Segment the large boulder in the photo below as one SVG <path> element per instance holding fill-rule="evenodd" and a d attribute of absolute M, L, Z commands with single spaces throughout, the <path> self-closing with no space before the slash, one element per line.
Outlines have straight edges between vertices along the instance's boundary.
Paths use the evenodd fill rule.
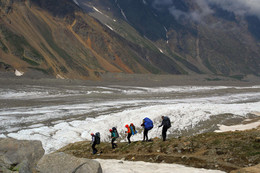
<path fill-rule="evenodd" d="M 232 173 L 259 173 L 260 171 L 260 164 L 250 167 L 243 168 L 229 172 Z"/>
<path fill-rule="evenodd" d="M 43 156 L 42 159 L 38 162 L 37 167 L 37 172 L 40 173 L 102 173 L 102 169 L 100 163 L 96 161 L 88 159 L 82 158 L 78 158 L 74 156 L 60 152 L 56 153 L 54 153 Z"/>
<path fill-rule="evenodd" d="M 10 138 L 0 138 L 0 173 L 1 171 L 5 173 L 12 171 L 19 171 L 19 173 L 30 173 L 34 171 L 36 166 L 36 164 L 44 154 L 45 152 L 40 141 L 36 141 L 18 140 Z"/>

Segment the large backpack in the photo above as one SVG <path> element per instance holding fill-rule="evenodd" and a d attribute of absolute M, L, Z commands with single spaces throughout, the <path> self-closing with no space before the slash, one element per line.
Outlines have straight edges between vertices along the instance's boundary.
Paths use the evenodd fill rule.
<path fill-rule="evenodd" d="M 137 132 L 134 125 L 132 126 L 130 126 L 130 128 L 132 135 L 135 135 Z"/>
<path fill-rule="evenodd" d="M 167 128 L 170 128 L 171 127 L 171 123 L 169 117 L 165 117 L 166 121 L 166 124 L 165 124 Z"/>
<path fill-rule="evenodd" d="M 115 138 L 118 138 L 119 136 L 118 132 L 115 126 L 114 128 L 113 126 L 112 131 L 114 132 L 115 136 Z"/>
<path fill-rule="evenodd" d="M 145 123 L 144 121 L 144 123 L 145 129 L 150 130 L 153 128 L 153 121 L 150 119 L 146 117 L 147 118 L 144 118 Z"/>
<path fill-rule="evenodd" d="M 96 144 L 100 144 L 100 133 L 98 132 L 96 132 L 95 136 L 95 140 Z"/>

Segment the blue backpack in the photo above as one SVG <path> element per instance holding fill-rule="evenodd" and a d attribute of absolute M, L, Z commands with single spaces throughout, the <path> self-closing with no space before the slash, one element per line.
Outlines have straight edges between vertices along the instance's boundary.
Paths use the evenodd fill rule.
<path fill-rule="evenodd" d="M 153 121 L 150 119 L 146 117 L 145 119 L 144 117 L 144 122 L 145 120 L 144 125 L 145 129 L 150 130 L 153 128 Z"/>

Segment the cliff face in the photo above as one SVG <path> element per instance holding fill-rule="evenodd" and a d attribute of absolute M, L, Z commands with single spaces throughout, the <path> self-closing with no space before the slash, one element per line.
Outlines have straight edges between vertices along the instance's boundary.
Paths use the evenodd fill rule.
<path fill-rule="evenodd" d="M 36 70 L 46 74 L 62 78 L 97 79 L 103 73 L 109 72 L 118 73 L 189 74 L 202 74 L 241 75 L 251 74 L 260 75 L 260 48 L 259 43 L 260 37 L 259 32 L 260 20 L 254 15 L 243 17 L 216 6 L 210 6 L 210 12 L 204 15 L 202 6 L 191 0 L 170 1 L 142 0 L 138 1 L 124 0 L 93 1 L 87 0 L 59 0 L 55 1 L 49 0 L 1 0 L 0 5 L 0 70 L 8 71 L 16 69 L 27 72 Z M 191 13 L 194 17 L 190 17 Z"/>
<path fill-rule="evenodd" d="M 229 3 L 222 2 L 218 2 L 214 0 L 202 0 L 198 1 L 186 0 L 169 0 L 165 1 L 151 0 L 139 0 L 135 1 L 127 0 L 111 0 L 104 2 L 101 0 L 94 1 L 86 0 L 78 0 L 79 6 L 85 9 L 88 13 L 104 23 L 114 26 L 115 30 L 127 39 L 133 41 L 131 32 L 124 33 L 119 27 L 125 27 L 125 30 L 129 31 L 131 27 L 135 28 L 142 37 L 147 37 L 158 47 L 162 50 L 164 54 L 170 57 L 190 73 L 209 73 L 229 75 L 242 74 L 252 74 L 259 75 L 260 59 L 260 48 L 259 44 L 260 38 L 259 32 L 260 26 L 259 14 L 254 11 L 246 11 L 248 7 L 254 10 L 258 7 L 247 6 L 249 4 L 245 2 L 237 2 L 233 1 Z M 119 26 L 101 15 L 101 12 L 106 15 L 110 16 L 118 21 L 122 21 L 128 24 Z"/>
<path fill-rule="evenodd" d="M 100 73 L 108 72 L 141 73 L 175 73 L 180 74 L 182 69 L 178 67 L 175 63 L 157 50 L 156 51 L 145 49 L 124 39 L 96 20 L 85 13 L 71 1 L 61 0 L 57 1 L 43 0 L 33 1 L 1 1 L 0 22 L 0 33 L 1 37 L 0 42 L 0 57 L 1 69 L 18 69 L 22 71 L 37 70 L 49 74 L 65 78 L 94 79 L 99 77 Z M 157 61 L 160 56 L 160 62 Z"/>

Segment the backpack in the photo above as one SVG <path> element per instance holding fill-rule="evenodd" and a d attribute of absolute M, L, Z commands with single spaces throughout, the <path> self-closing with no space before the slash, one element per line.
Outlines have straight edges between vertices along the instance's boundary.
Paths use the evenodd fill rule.
<path fill-rule="evenodd" d="M 114 132 L 115 136 L 115 138 L 118 138 L 119 136 L 118 132 L 115 126 L 114 128 L 113 126 L 112 131 Z"/>
<path fill-rule="evenodd" d="M 146 117 L 144 120 L 145 121 L 144 124 L 145 129 L 150 130 L 153 128 L 153 121 L 150 119 Z"/>
<path fill-rule="evenodd" d="M 96 132 L 95 136 L 95 140 L 96 144 L 100 144 L 100 133 L 98 132 Z"/>
<path fill-rule="evenodd" d="M 166 121 L 165 125 L 166 125 L 167 128 L 170 128 L 171 127 L 171 123 L 169 117 L 165 117 Z"/>
<path fill-rule="evenodd" d="M 135 135 L 137 132 L 134 125 L 132 126 L 130 126 L 130 128 L 132 135 Z"/>

